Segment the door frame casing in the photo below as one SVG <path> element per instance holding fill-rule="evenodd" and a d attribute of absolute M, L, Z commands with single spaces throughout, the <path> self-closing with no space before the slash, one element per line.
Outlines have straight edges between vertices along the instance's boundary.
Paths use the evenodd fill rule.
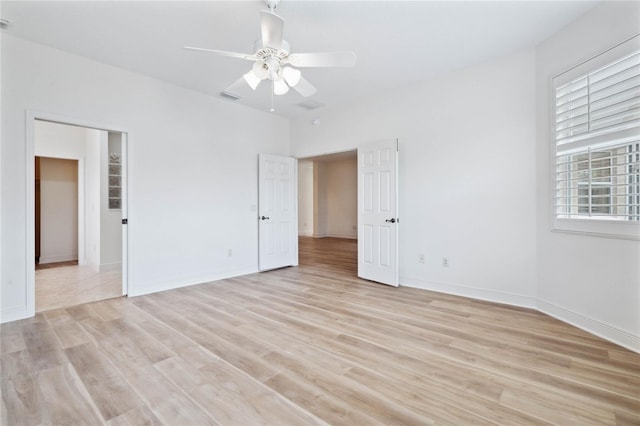
<path fill-rule="evenodd" d="M 82 127 L 122 134 L 124 156 L 126 163 L 122 166 L 127 168 L 127 174 L 122 177 L 126 179 L 125 189 L 130 183 L 128 167 L 130 163 L 128 146 L 131 134 L 119 126 L 108 125 L 52 113 L 30 110 L 25 110 L 25 124 L 26 176 L 26 239 L 25 243 L 26 267 L 26 282 L 25 295 L 26 317 L 33 317 L 35 313 L 35 189 L 33 184 L 35 180 L 35 121 L 37 120 Z M 123 226 L 122 259 L 122 295 L 128 294 L 128 226 Z M 122 193 L 123 204 L 122 215 L 128 214 L 129 205 L 128 192 L 126 188 Z"/>

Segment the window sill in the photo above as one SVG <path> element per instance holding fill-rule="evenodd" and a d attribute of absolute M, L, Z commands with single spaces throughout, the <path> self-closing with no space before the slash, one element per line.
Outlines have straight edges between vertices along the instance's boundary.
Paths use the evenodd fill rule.
<path fill-rule="evenodd" d="M 598 237 L 619 239 L 632 240 L 640 240 L 640 223 L 634 223 L 617 221 L 594 219 L 561 219 L 555 218 L 552 222 L 552 232 L 558 232 Z"/>

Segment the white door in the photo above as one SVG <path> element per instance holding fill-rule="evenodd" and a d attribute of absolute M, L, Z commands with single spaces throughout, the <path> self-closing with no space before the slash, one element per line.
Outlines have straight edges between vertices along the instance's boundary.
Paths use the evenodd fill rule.
<path fill-rule="evenodd" d="M 121 253 L 122 263 L 122 295 L 128 295 L 128 202 L 128 188 L 127 184 L 128 174 L 127 175 L 128 169 L 127 157 L 128 151 L 128 135 L 125 133 L 121 133 L 121 169 L 120 173 L 121 185 L 121 207 L 122 229 L 122 249 Z"/>
<path fill-rule="evenodd" d="M 263 271 L 288 266 L 298 265 L 298 249 L 297 190 L 297 160 L 287 157 L 259 154 L 259 207 L 258 211 L 259 231 L 259 270 Z"/>
<path fill-rule="evenodd" d="M 398 145 L 397 140 L 387 140 L 358 147 L 358 277 L 398 287 L 398 237 L 397 178 L 397 163 Z"/>

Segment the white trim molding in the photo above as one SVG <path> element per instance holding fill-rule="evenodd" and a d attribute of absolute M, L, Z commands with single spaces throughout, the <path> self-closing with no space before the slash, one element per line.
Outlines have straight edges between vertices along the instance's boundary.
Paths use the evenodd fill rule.
<path fill-rule="evenodd" d="M 422 289 L 480 300 L 511 305 L 520 307 L 536 309 L 536 300 L 534 297 L 471 287 L 459 285 L 426 281 L 413 278 L 404 277 L 400 277 L 400 285 L 410 287 Z"/>
<path fill-rule="evenodd" d="M 209 284 L 216 281 L 253 274 L 259 272 L 256 267 L 249 267 L 247 268 L 224 271 L 209 275 L 201 275 L 179 280 L 170 280 L 159 282 L 153 282 L 140 285 L 130 282 L 128 297 L 140 296 L 194 285 Z"/>
<path fill-rule="evenodd" d="M 587 317 L 583 315 L 558 306 L 549 302 L 538 299 L 537 304 L 537 310 L 548 315 L 602 338 L 635 352 L 640 353 L 640 336 L 637 336 L 613 326 Z"/>
<path fill-rule="evenodd" d="M 66 253 L 68 254 L 64 254 L 58 255 L 45 257 L 41 256 L 40 259 L 39 264 L 44 264 L 61 262 L 74 261 L 78 260 L 78 253 Z"/>
<path fill-rule="evenodd" d="M 637 353 L 640 353 L 640 337 L 611 325 L 595 320 L 583 315 L 531 296 L 520 295 L 458 285 L 433 282 L 405 277 L 400 277 L 400 285 L 486 301 L 533 309 L 550 316 Z"/>
<path fill-rule="evenodd" d="M 12 308 L 3 309 L 0 313 L 0 323 L 10 322 L 23 319 L 28 318 L 27 311 L 26 307 L 16 307 Z"/>
<path fill-rule="evenodd" d="M 344 239 L 348 239 L 357 240 L 357 236 L 344 234 L 338 234 L 328 233 L 323 236 L 323 237 L 340 238 Z"/>
<path fill-rule="evenodd" d="M 1 312 L 3 322 L 7 318 L 21 319 L 35 316 L 35 212 L 35 192 L 34 185 L 26 184 L 26 225 L 25 236 L 26 240 L 25 249 L 26 282 L 24 300 L 25 306 L 20 308 L 7 310 L 10 313 Z M 91 120 L 80 119 L 63 115 L 40 111 L 25 109 L 25 159 L 26 183 L 33 182 L 35 178 L 34 160 L 35 156 L 35 121 L 37 120 L 77 126 L 124 134 L 128 144 L 129 138 L 128 132 L 119 126 L 113 126 L 95 122 Z M 128 251 L 123 250 L 122 256 L 123 268 L 123 295 L 127 293 L 128 279 L 127 271 L 128 265 Z M 84 263 L 85 250 L 83 244 L 79 244 L 78 260 L 80 265 Z M 84 169 L 84 159 L 79 159 L 79 172 Z M 127 205 L 126 192 L 123 196 L 123 202 Z M 125 150 L 128 156 L 128 145 L 124 145 Z M 79 197 L 79 203 L 84 201 Z M 129 180 L 126 185 L 131 185 Z M 79 179 L 79 185 L 83 180 Z"/>

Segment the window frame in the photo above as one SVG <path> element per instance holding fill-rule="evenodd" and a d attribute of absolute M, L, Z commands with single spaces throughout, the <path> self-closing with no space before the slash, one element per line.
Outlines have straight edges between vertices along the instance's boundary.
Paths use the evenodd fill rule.
<path fill-rule="evenodd" d="M 636 34 L 606 50 L 595 55 L 557 74 L 550 77 L 549 84 L 549 130 L 550 150 L 549 163 L 550 167 L 549 174 L 549 200 L 550 204 L 549 208 L 551 231 L 611 238 L 640 240 L 640 221 L 629 221 L 613 220 L 600 217 L 596 219 L 587 217 L 577 218 L 559 218 L 556 212 L 557 147 L 555 119 L 556 119 L 556 88 L 572 78 L 575 78 L 612 62 L 640 48 L 640 34 Z M 640 134 L 640 126 L 630 129 Z"/>

